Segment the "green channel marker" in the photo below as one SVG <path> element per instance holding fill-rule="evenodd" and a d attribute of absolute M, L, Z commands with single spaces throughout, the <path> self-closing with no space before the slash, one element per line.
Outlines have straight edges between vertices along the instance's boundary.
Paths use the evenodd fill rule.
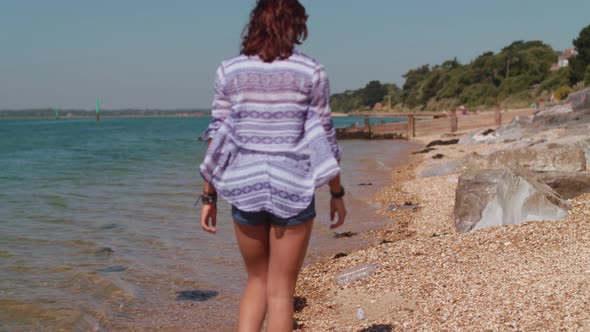
<path fill-rule="evenodd" d="M 100 120 L 100 98 L 97 98 L 96 101 L 96 121 L 99 122 Z"/>
<path fill-rule="evenodd" d="M 56 120 L 59 119 L 60 110 L 61 109 L 58 108 L 54 109 L 55 113 L 55 116 Z"/>

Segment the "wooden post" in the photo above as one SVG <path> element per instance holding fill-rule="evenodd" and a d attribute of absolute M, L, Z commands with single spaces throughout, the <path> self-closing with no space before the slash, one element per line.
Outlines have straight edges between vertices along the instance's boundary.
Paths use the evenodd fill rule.
<path fill-rule="evenodd" d="M 364 128 L 369 134 L 370 136 L 371 132 L 370 119 L 369 117 L 365 117 L 364 120 Z"/>
<path fill-rule="evenodd" d="M 495 125 L 497 126 L 501 126 L 502 122 L 502 118 L 501 109 L 500 105 L 496 105 L 495 110 Z"/>
<path fill-rule="evenodd" d="M 391 95 L 386 96 L 388 97 L 388 112 L 391 112 Z"/>
<path fill-rule="evenodd" d="M 415 118 L 413 114 L 409 115 L 408 116 L 408 126 L 407 128 L 408 132 L 408 139 L 415 138 Z"/>
<path fill-rule="evenodd" d="M 454 133 L 458 131 L 458 121 L 456 111 L 456 109 L 452 109 L 451 111 L 450 109 L 450 120 L 451 132 Z"/>

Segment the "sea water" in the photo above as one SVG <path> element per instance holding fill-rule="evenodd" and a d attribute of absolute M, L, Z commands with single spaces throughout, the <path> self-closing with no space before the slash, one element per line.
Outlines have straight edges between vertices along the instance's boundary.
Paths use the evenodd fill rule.
<path fill-rule="evenodd" d="M 197 170 L 207 146 L 197 139 L 209 122 L 210 118 L 103 118 L 99 124 L 93 119 L 33 120 L 2 120 L 0 126 L 0 331 L 67 331 L 148 329 L 157 326 L 170 329 L 180 325 L 193 330 L 230 329 L 234 327 L 240 293 L 245 283 L 244 270 L 235 241 L 228 204 L 219 202 L 218 234 L 212 235 L 200 231 L 197 209 L 193 205 L 203 185 Z M 381 188 L 390 184 L 392 165 L 405 157 L 412 144 L 398 141 L 355 141 L 340 141 L 344 153 L 342 161 L 343 177 L 349 214 L 346 224 L 336 231 L 361 232 L 393 222 L 375 215 L 376 207 L 370 198 Z M 348 239 L 335 239 L 328 216 L 329 195 L 324 187 L 316 195 L 318 213 L 306 262 L 364 245 L 366 240 L 359 236 Z M 336 126 L 347 125 L 363 119 L 335 118 Z"/>

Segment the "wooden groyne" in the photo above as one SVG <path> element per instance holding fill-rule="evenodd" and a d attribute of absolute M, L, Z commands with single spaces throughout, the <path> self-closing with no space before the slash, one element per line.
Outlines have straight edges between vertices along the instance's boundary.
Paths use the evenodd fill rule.
<path fill-rule="evenodd" d="M 459 114 L 454 110 L 443 112 L 390 113 L 388 112 L 381 113 L 373 112 L 358 112 L 349 114 L 349 116 L 364 117 L 364 124 L 361 126 L 354 126 L 337 129 L 337 138 L 342 139 L 411 139 L 416 137 L 447 133 L 454 133 L 460 131 L 466 131 L 484 128 L 494 128 L 499 126 L 503 123 L 511 122 L 514 117 L 534 114 L 535 109 L 501 110 L 499 107 L 491 111 L 483 111 L 475 113 L 470 113 L 466 115 Z M 370 124 L 370 119 L 384 119 L 386 118 L 392 118 L 405 119 L 401 122 L 374 124 Z"/>

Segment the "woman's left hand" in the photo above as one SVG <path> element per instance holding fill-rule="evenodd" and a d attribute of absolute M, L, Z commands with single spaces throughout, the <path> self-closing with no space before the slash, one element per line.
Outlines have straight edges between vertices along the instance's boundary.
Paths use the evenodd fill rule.
<path fill-rule="evenodd" d="M 201 212 L 200 221 L 201 226 L 204 231 L 214 234 L 216 233 L 216 226 L 217 208 L 217 204 L 202 204 Z"/>
<path fill-rule="evenodd" d="M 339 216 L 337 222 L 330 225 L 330 229 L 333 229 L 339 227 L 344 223 L 347 212 L 346 213 L 346 209 L 343 198 L 332 198 L 330 201 L 330 220 L 333 222 L 336 214 Z"/>

